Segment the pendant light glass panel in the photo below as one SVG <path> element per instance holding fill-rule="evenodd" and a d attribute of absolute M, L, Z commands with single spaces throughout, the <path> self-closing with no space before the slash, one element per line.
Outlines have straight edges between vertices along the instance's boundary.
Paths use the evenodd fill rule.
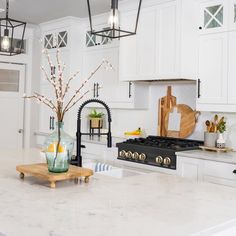
<path fill-rule="evenodd" d="M 6 7 L 6 15 L 4 18 L 0 18 L 0 55 L 4 55 L 11 56 L 19 54 L 23 52 L 25 47 L 24 42 L 24 37 L 26 25 L 26 22 L 24 22 L 12 19 L 8 17 L 9 12 L 9 1 L 7 0 Z"/>
<path fill-rule="evenodd" d="M 133 15 L 129 17 L 124 13 L 123 9 L 127 10 L 125 6 L 123 5 L 122 0 L 107 0 L 107 5 L 106 9 L 101 9 L 102 12 L 107 11 L 102 17 L 99 17 L 99 12 L 96 10 L 99 9 L 99 1 L 95 0 L 87 0 L 90 28 L 91 33 L 98 36 L 114 39 L 115 38 L 119 38 L 128 36 L 136 34 L 138 26 L 139 16 L 142 3 L 142 0 L 130 0 L 129 7 Z"/>

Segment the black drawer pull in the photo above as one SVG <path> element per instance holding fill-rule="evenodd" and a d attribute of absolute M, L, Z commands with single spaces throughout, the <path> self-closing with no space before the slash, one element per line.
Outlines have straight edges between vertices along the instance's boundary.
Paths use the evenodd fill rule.
<path fill-rule="evenodd" d="M 233 170 L 233 174 L 236 174 L 236 170 Z"/>
<path fill-rule="evenodd" d="M 96 95 L 96 83 L 94 83 L 93 96 L 95 99 Z"/>
<path fill-rule="evenodd" d="M 197 94 L 198 92 L 197 97 L 200 98 L 201 96 L 201 81 L 202 80 L 198 79 L 197 84 L 197 91 L 198 89 Z"/>

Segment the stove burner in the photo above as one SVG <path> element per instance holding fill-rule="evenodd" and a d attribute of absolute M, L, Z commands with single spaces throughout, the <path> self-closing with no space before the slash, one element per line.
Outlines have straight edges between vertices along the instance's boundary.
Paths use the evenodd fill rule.
<path fill-rule="evenodd" d="M 149 136 L 146 138 L 141 138 L 129 139 L 122 143 L 117 143 L 118 151 L 118 158 L 123 160 L 136 162 L 144 164 L 153 165 L 166 168 L 172 169 L 176 169 L 176 157 L 175 152 L 178 151 L 190 150 L 197 149 L 200 145 L 204 145 L 202 141 L 192 140 L 173 138 L 154 136 Z"/>
<path fill-rule="evenodd" d="M 144 138 L 127 139 L 126 143 L 138 145 L 149 146 L 157 147 L 162 148 L 166 148 L 176 150 L 194 147 L 199 146 L 199 141 L 193 140 L 179 139 L 162 137 L 150 136 L 149 135 L 146 139 Z"/>

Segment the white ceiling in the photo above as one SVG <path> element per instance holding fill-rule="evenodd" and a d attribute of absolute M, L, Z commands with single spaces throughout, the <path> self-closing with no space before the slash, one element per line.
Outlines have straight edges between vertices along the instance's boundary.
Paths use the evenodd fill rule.
<path fill-rule="evenodd" d="M 84 17 L 88 16 L 87 0 L 10 0 L 10 6 L 9 17 L 19 20 L 25 21 L 28 23 L 38 24 L 44 22 L 55 19 L 67 16 Z M 108 11 L 110 7 L 110 0 L 90 0 L 91 4 L 91 9 L 95 9 L 91 14 L 98 14 L 103 13 Z M 0 0 L 0 8 L 5 8 L 6 0 Z M 0 17 L 2 17 L 6 14 L 1 12 Z"/>

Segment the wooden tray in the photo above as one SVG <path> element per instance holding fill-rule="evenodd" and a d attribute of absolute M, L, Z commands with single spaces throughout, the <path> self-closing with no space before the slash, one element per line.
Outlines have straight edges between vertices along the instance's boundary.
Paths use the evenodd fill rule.
<path fill-rule="evenodd" d="M 225 147 L 227 148 L 223 148 L 211 147 L 203 146 L 199 146 L 199 148 L 202 148 L 200 149 L 208 151 L 221 152 L 229 152 L 234 150 L 230 148 Z"/>
<path fill-rule="evenodd" d="M 26 174 L 42 179 L 46 180 L 50 182 L 50 187 L 55 189 L 56 185 L 57 180 L 58 181 L 69 180 L 74 180 L 76 184 L 77 182 L 78 184 L 78 178 L 85 177 L 84 181 L 87 183 L 89 182 L 89 178 L 92 174 L 93 176 L 93 171 L 89 169 L 79 167 L 71 165 L 70 166 L 68 172 L 64 173 L 52 173 L 48 171 L 47 164 L 44 163 L 25 165 L 20 165 L 16 167 L 16 171 L 20 172 L 20 178 L 23 179 Z"/>

